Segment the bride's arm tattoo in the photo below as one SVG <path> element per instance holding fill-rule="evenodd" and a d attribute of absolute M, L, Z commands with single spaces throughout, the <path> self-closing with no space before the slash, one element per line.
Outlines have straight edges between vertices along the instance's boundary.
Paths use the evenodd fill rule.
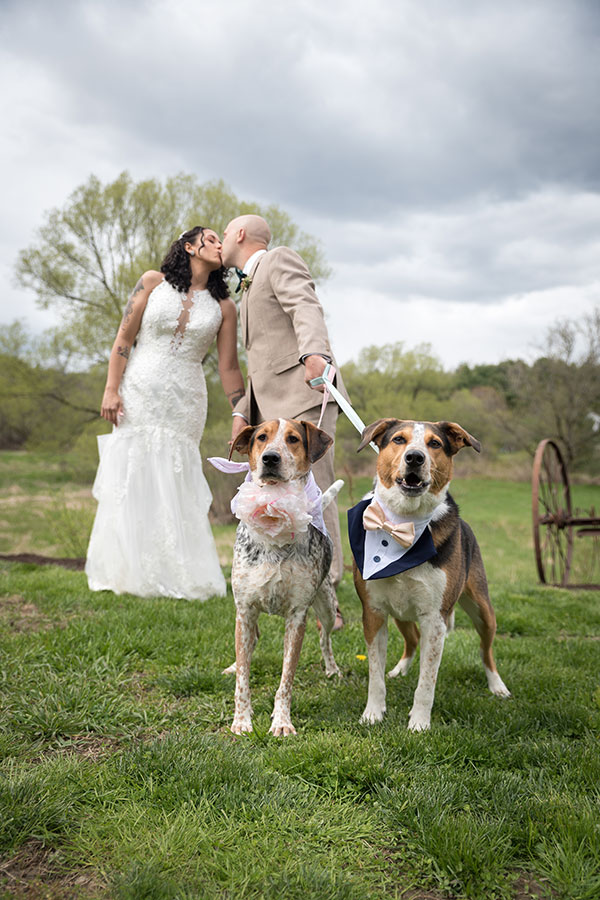
<path fill-rule="evenodd" d="M 241 389 L 238 389 L 226 395 L 227 396 L 232 407 L 232 408 L 236 406 L 240 399 L 245 396 L 245 390 Z"/>
<path fill-rule="evenodd" d="M 121 325 L 121 329 L 125 331 L 134 309 L 134 299 L 135 295 L 144 289 L 143 278 L 140 278 L 129 298 L 124 311 Z"/>
<path fill-rule="evenodd" d="M 121 330 L 125 331 L 128 324 L 130 318 L 133 313 L 134 304 L 133 301 L 133 296 L 128 299 L 123 315 L 121 326 Z"/>
<path fill-rule="evenodd" d="M 130 355 L 130 347 L 126 345 L 122 346 L 118 345 L 117 348 L 117 354 L 128 360 Z"/>
<path fill-rule="evenodd" d="M 138 282 L 132 292 L 131 297 L 132 297 L 143 289 L 143 278 L 140 278 Z"/>

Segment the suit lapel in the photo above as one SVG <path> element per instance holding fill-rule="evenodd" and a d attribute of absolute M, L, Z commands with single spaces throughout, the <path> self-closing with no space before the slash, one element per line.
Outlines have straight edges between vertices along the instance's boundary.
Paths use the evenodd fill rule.
<path fill-rule="evenodd" d="M 248 298 L 252 288 L 252 283 L 243 293 L 240 308 L 240 323 L 244 346 L 247 350 L 248 344 L 248 335 L 249 331 L 248 324 Z M 253 265 L 249 273 L 248 278 L 253 279 L 259 265 L 266 255 L 267 254 L 261 254 Z"/>
<path fill-rule="evenodd" d="M 247 295 L 248 291 L 244 291 L 240 304 L 240 322 L 243 344 L 245 348 L 247 348 L 248 340 L 247 315 Z"/>

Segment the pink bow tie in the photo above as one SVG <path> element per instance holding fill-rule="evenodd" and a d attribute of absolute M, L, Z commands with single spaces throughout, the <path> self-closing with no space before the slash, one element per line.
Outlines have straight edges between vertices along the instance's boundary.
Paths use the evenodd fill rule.
<path fill-rule="evenodd" d="M 379 529 L 383 530 L 391 536 L 400 544 L 404 547 L 409 547 L 413 544 L 415 535 L 415 528 L 413 522 L 401 523 L 393 523 L 386 520 L 382 508 L 373 500 L 370 505 L 366 508 L 363 514 L 363 525 L 366 531 L 373 531 Z"/>

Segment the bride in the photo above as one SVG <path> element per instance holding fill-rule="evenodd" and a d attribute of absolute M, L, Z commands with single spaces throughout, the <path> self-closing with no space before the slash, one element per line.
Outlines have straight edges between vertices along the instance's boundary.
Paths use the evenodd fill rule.
<path fill-rule="evenodd" d="M 100 461 L 93 489 L 98 506 L 87 555 L 86 572 L 90 589 L 132 593 L 142 596 L 165 596 L 204 599 L 225 594 L 226 588 L 208 518 L 211 494 L 203 473 L 198 445 L 203 433 L 207 410 L 207 393 L 202 361 L 216 336 L 220 382 L 233 408 L 244 393 L 244 384 L 237 357 L 236 306 L 229 296 L 222 265 L 220 237 L 213 231 L 199 226 L 185 232 L 172 244 L 158 272 L 149 270 L 142 276 L 130 296 L 111 352 L 101 414 L 114 425 L 112 433 L 99 437 Z"/>

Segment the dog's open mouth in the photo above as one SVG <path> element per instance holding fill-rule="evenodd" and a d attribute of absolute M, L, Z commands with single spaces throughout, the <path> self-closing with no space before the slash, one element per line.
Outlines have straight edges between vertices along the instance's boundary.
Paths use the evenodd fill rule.
<path fill-rule="evenodd" d="M 396 479 L 396 482 L 405 493 L 413 494 L 418 494 L 426 490 L 430 483 L 430 482 L 423 481 L 417 473 L 412 472 Z"/>
<path fill-rule="evenodd" d="M 260 481 L 264 484 L 271 484 L 271 485 L 287 481 L 283 477 L 275 472 L 270 471 L 265 468 L 259 476 Z"/>

